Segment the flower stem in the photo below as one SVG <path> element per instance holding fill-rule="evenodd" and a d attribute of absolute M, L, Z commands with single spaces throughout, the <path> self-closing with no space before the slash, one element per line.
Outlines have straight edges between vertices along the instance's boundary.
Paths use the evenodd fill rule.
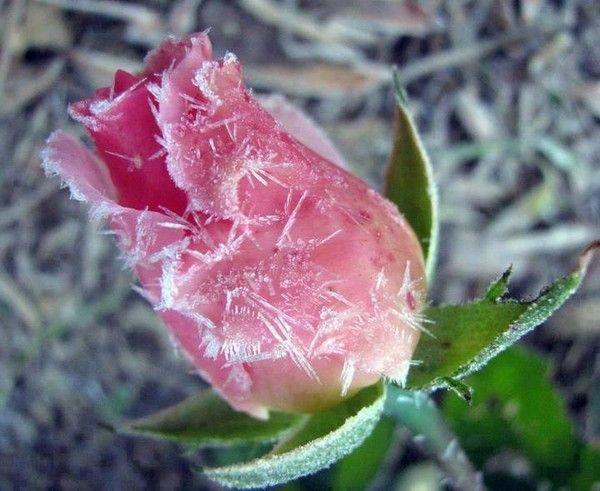
<path fill-rule="evenodd" d="M 461 447 L 456 437 L 447 426 L 433 400 L 424 392 L 404 390 L 394 386 L 389 386 L 384 412 L 394 418 L 397 422 L 410 430 L 414 435 L 415 442 L 419 445 L 424 453 L 435 461 L 445 475 L 450 486 L 455 489 L 470 491 L 481 491 L 485 489 L 481 474 L 477 472 Z"/>

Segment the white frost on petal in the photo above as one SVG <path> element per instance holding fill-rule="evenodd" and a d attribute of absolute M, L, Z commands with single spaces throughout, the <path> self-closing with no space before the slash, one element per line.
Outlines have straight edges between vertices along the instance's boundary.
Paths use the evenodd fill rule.
<path fill-rule="evenodd" d="M 157 297 L 152 293 L 146 289 L 138 285 L 134 284 L 131 285 L 132 290 L 138 294 L 145 300 L 151 304 L 153 305 L 157 303 L 160 299 Z"/>
<path fill-rule="evenodd" d="M 302 347 L 295 343 L 293 337 L 292 329 L 282 317 L 278 316 L 271 316 L 271 318 L 266 314 L 260 311 L 257 315 L 259 319 L 267 329 L 268 331 L 279 344 L 288 354 L 293 361 L 311 378 L 318 381 L 318 377 L 314 369 L 303 352 Z"/>
<path fill-rule="evenodd" d="M 135 228 L 135 234 L 127 248 L 123 248 L 122 253 L 127 267 L 132 268 L 141 263 L 146 261 L 148 253 L 157 237 L 153 229 L 153 214 L 146 211 L 142 211 L 138 215 Z"/>
<path fill-rule="evenodd" d="M 310 344 L 309 351 L 313 356 L 318 356 L 335 353 L 343 352 L 340 348 L 340 342 L 335 340 L 335 336 L 346 326 L 359 317 L 360 313 L 359 309 L 355 307 L 339 310 L 331 308 L 325 308 L 321 313 L 321 319 L 316 332 Z"/>
<path fill-rule="evenodd" d="M 169 261 L 174 263 L 188 248 L 192 240 L 188 237 L 184 237 L 184 238 L 178 241 L 170 243 L 159 250 L 156 253 L 149 257 L 149 262 L 152 263 L 160 262 L 164 263 Z"/>
<path fill-rule="evenodd" d="M 215 108 L 221 105 L 222 101 L 214 90 L 215 85 L 213 78 L 216 69 L 218 69 L 218 62 L 214 61 L 204 61 L 200 67 L 199 67 L 194 75 L 193 80 L 194 85 L 199 89 L 203 96 L 209 100 L 211 105 Z M 232 61 L 236 61 L 234 56 Z"/>
<path fill-rule="evenodd" d="M 260 340 L 248 342 L 242 340 L 228 339 L 222 345 L 221 350 L 227 361 L 226 366 L 230 366 L 239 363 L 252 363 L 258 361 L 262 361 L 275 358 L 275 354 L 268 352 L 263 352 Z"/>
<path fill-rule="evenodd" d="M 331 240 L 335 237 L 339 235 L 343 231 L 342 229 L 338 229 L 325 237 L 321 239 L 317 239 L 315 242 L 315 246 L 319 247 L 323 245 Z"/>
<path fill-rule="evenodd" d="M 131 172 L 135 170 L 139 170 L 142 168 L 143 162 L 142 156 L 139 154 L 137 154 L 130 156 L 116 152 L 106 151 L 107 154 L 117 157 L 123 160 L 128 163 L 128 171 Z"/>
<path fill-rule="evenodd" d="M 356 366 L 355 361 L 349 358 L 345 358 L 343 366 L 341 376 L 341 395 L 346 396 L 352 384 L 356 370 Z"/>
<path fill-rule="evenodd" d="M 216 335 L 215 330 L 205 330 L 202 335 L 201 339 L 200 348 L 204 348 L 204 356 L 211 359 L 217 359 L 221 351 L 222 343 Z"/>
<path fill-rule="evenodd" d="M 297 218 L 298 213 L 302 205 L 308 194 L 309 193 L 305 190 L 300 197 L 294 208 L 290 214 L 285 225 L 284 226 L 276 243 L 277 247 L 282 247 L 284 244 L 285 240 L 291 241 L 290 232 Z M 288 202 L 286 200 L 286 207 Z"/>
<path fill-rule="evenodd" d="M 392 371 L 387 373 L 387 377 L 390 381 L 403 387 L 405 386 L 407 378 L 411 364 L 409 360 L 404 360 L 396 364 L 396 368 Z"/>

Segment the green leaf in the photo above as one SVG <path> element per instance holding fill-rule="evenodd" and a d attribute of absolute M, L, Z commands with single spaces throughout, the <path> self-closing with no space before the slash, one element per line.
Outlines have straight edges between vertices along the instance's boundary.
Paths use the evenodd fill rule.
<path fill-rule="evenodd" d="M 494 283 L 484 298 L 475 302 L 459 305 L 433 306 L 425 309 L 424 315 L 431 323 L 428 328 L 432 335 L 422 337 L 413 358 L 419 362 L 410 370 L 407 387 L 415 389 L 431 390 L 447 386 L 447 378 L 459 380 L 478 370 L 490 360 L 547 319 L 578 289 L 583 278 L 592 253 L 600 246 L 600 242 L 596 242 L 588 247 L 581 255 L 577 269 L 569 275 L 558 280 L 547 288 L 533 301 L 519 302 L 512 300 L 501 302 L 492 301 L 508 280 L 507 273 Z"/>
<path fill-rule="evenodd" d="M 269 420 L 264 421 L 255 419 L 244 413 L 235 411 L 219 396 L 211 390 L 205 390 L 153 415 L 132 421 L 123 426 L 122 431 L 205 446 L 216 446 L 265 441 L 274 441 L 303 420 L 302 416 L 278 412 L 271 412 Z"/>
<path fill-rule="evenodd" d="M 354 450 L 371 434 L 382 413 L 385 396 L 385 386 L 380 383 L 364 389 L 354 396 L 332 408 L 309 416 L 303 423 L 290 433 L 266 456 L 249 462 L 223 467 L 204 469 L 207 476 L 225 486 L 241 488 L 255 488 L 281 484 L 318 471 L 329 466 Z"/>
<path fill-rule="evenodd" d="M 592 489 L 594 482 L 600 483 L 600 451 L 589 447 L 577 437 L 560 394 L 553 386 L 548 376 L 550 372 L 548 362 L 538 355 L 515 347 L 498 356 L 482 371 L 468 378 L 474 389 L 473 405 L 469 408 L 455 398 L 444 398 L 443 412 L 466 451 L 477 465 L 484 467 L 486 462 L 500 453 L 505 454 L 520 455 L 532 469 L 533 476 L 538 480 L 551 480 L 554 488 L 562 487 L 570 489 Z M 504 459 L 505 464 L 504 473 L 509 475 L 511 464 Z M 495 468 L 496 475 L 503 469 Z"/>
<path fill-rule="evenodd" d="M 596 489 L 600 488 L 600 478 L 598 469 L 600 469 L 600 450 L 590 445 L 585 444 L 585 446 L 580 450 L 578 464 L 576 472 L 571 477 L 569 480 L 571 489 Z"/>
<path fill-rule="evenodd" d="M 334 491 L 345 491 L 353 489 L 366 489 L 370 482 L 375 478 L 388 454 L 394 438 L 396 424 L 392 419 L 385 417 L 380 419 L 372 433 L 361 446 L 338 462 L 334 468 L 330 487 Z"/>
<path fill-rule="evenodd" d="M 437 191 L 434 183 L 430 161 L 421 141 L 417 130 L 411 115 L 407 108 L 407 97 L 395 74 L 394 80 L 396 91 L 396 110 L 394 143 L 389 163 L 388 172 L 385 183 L 385 196 L 396 204 L 415 232 L 422 248 L 426 261 L 427 278 L 431 282 L 433 277 L 437 252 L 438 230 L 438 216 Z"/>
<path fill-rule="evenodd" d="M 416 362 L 409 372 L 407 387 L 415 389 L 433 389 L 447 386 L 445 378 L 461 379 L 469 372 L 484 364 L 487 359 L 491 347 L 495 348 L 503 335 L 527 309 L 527 306 L 519 303 L 510 303 L 498 304 L 487 301 L 480 301 L 461 305 L 450 305 L 426 308 L 425 315 L 432 323 L 427 327 L 433 336 L 422 335 L 413 358 Z"/>

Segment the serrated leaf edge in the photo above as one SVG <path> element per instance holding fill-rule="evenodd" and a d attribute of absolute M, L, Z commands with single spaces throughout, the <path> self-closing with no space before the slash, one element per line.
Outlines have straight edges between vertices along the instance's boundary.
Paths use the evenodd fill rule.
<path fill-rule="evenodd" d="M 427 384 L 414 390 L 420 390 L 428 392 L 447 387 L 446 379 L 450 378 L 458 381 L 479 370 L 489 361 L 546 320 L 557 310 L 576 292 L 585 276 L 590 261 L 595 252 L 600 248 L 600 239 L 588 245 L 580 255 L 577 268 L 570 274 L 560 278 L 544 289 L 540 293 L 534 300 L 527 302 L 521 302 L 511 299 L 499 303 L 517 303 L 529 306 L 523 313 L 486 347 L 481 350 L 471 361 L 463 365 L 449 375 L 442 377 L 437 377 Z M 548 300 L 548 295 L 562 283 L 572 283 L 571 287 L 561 293 L 559 302 L 554 302 L 549 311 L 542 315 L 538 314 L 540 303 Z M 468 305 L 489 302 L 486 298 L 463 304 Z M 533 312 L 533 317 L 529 318 Z"/>

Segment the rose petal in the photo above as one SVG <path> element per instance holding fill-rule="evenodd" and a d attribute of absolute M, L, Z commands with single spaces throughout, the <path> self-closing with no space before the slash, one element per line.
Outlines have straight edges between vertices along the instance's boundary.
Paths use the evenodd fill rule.
<path fill-rule="evenodd" d="M 60 176 L 68 186 L 74 198 L 81 201 L 96 202 L 116 199 L 116 191 L 111 181 L 105 164 L 100 160 L 79 140 L 59 130 L 51 135 L 43 152 L 43 166 L 46 173 Z"/>
<path fill-rule="evenodd" d="M 348 166 L 344 158 L 323 130 L 316 122 L 300 109 L 291 103 L 282 94 L 273 94 L 271 95 L 258 97 L 258 100 L 261 105 L 288 133 L 296 138 L 300 142 L 315 152 L 344 169 L 348 170 Z"/>
<path fill-rule="evenodd" d="M 176 213 L 183 213 L 186 206 L 186 195 L 175 186 L 166 169 L 164 151 L 160 143 L 160 132 L 151 109 L 151 95 L 148 89 L 149 80 L 142 78 L 138 78 L 121 71 L 116 74 L 113 90 L 109 91 L 104 90 L 98 91 L 94 97 L 71 105 L 70 110 L 72 117 L 85 125 L 96 146 L 97 151 L 109 170 L 111 179 L 118 193 L 118 201 L 122 206 L 137 209 L 149 208 L 156 211 L 166 208 Z M 114 92 L 120 92 L 115 97 Z"/>
<path fill-rule="evenodd" d="M 191 53 L 194 60 L 198 66 L 200 61 L 212 59 L 212 46 L 208 35 L 208 31 L 192 34 L 180 39 L 176 39 L 172 37 L 167 38 L 160 46 L 148 53 L 144 62 L 144 69 L 140 76 L 149 76 L 163 73 L 181 62 L 187 56 Z"/>

